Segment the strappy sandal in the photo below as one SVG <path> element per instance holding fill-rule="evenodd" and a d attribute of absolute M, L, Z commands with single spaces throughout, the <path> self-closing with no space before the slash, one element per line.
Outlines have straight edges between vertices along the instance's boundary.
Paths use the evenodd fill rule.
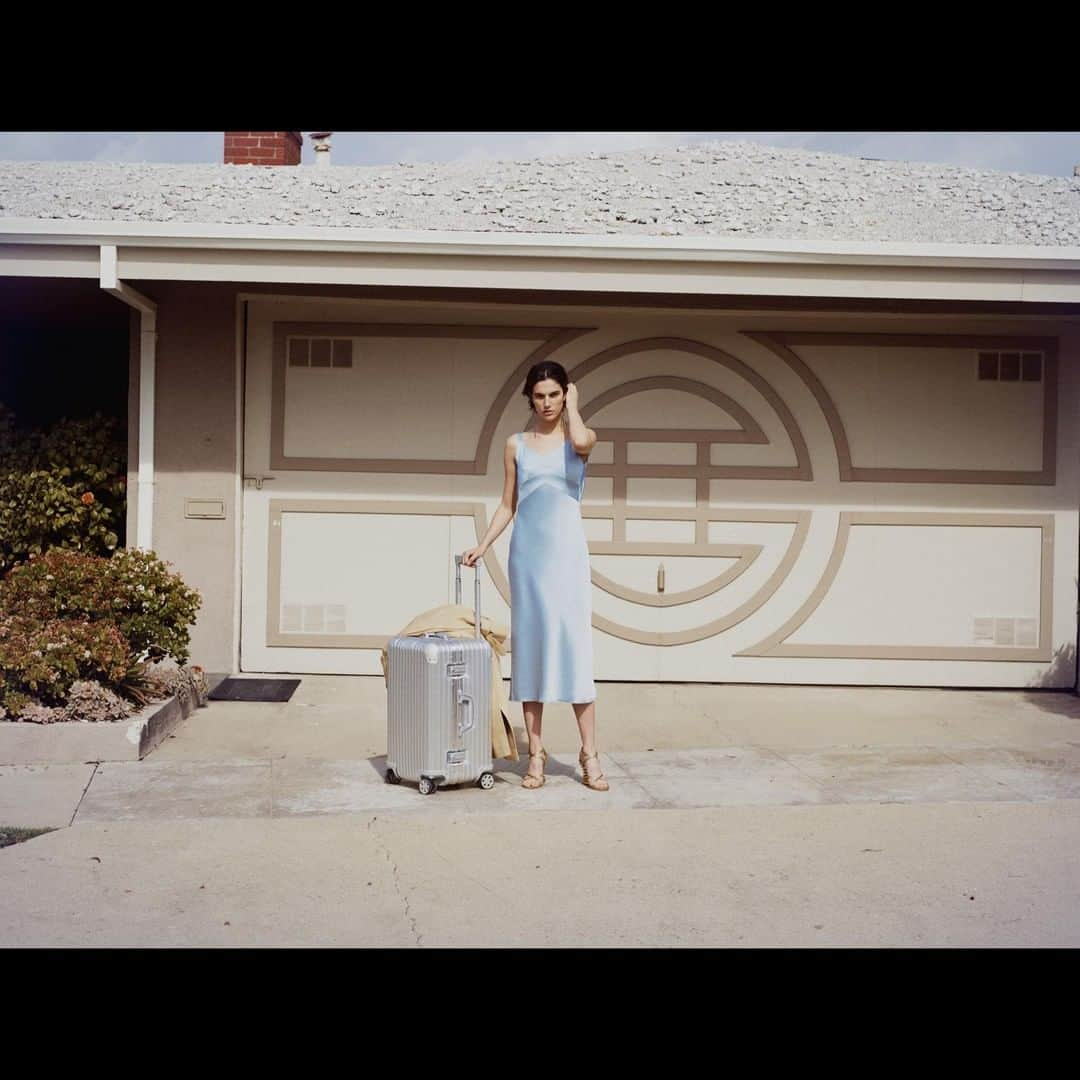
<path fill-rule="evenodd" d="M 536 789 L 543 786 L 546 778 L 543 773 L 543 767 L 546 763 L 548 756 L 546 750 L 542 748 L 540 752 L 536 754 L 529 754 L 529 759 L 530 763 L 535 758 L 540 758 L 542 762 L 541 770 L 541 774 L 538 776 L 527 772 L 524 777 L 521 786 L 528 789 Z"/>
<path fill-rule="evenodd" d="M 583 773 L 583 783 L 592 790 L 603 791 L 609 790 L 609 785 L 603 774 L 599 769 L 599 758 L 597 753 L 586 755 L 583 747 L 579 754 L 579 760 Z M 591 774 L 588 763 L 592 761 L 596 762 L 596 772 Z"/>

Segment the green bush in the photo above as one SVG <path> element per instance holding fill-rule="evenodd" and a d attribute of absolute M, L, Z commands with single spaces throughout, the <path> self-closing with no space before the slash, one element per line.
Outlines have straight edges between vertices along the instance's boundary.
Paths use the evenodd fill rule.
<path fill-rule="evenodd" d="M 198 591 L 189 587 L 155 553 L 136 549 L 121 550 L 108 559 L 75 551 L 54 549 L 12 568 L 0 583 L 0 612 L 13 612 L 41 623 L 57 619 L 84 619 L 94 622 L 105 621 L 115 626 L 133 653 L 140 657 L 168 655 L 181 662 L 189 658 L 190 630 L 202 601 Z"/>
<path fill-rule="evenodd" d="M 49 723 L 75 713 L 120 715 L 124 708 L 111 697 L 112 693 L 142 705 L 162 695 L 161 679 L 154 678 L 149 661 L 163 657 L 188 660 L 191 629 L 202 598 L 151 551 L 116 550 L 125 513 L 125 446 L 116 420 L 97 415 L 87 420 L 62 420 L 48 431 L 19 432 L 10 411 L 0 404 L 0 572 L 7 571 L 0 583 L 0 716 Z"/>
<path fill-rule="evenodd" d="M 85 619 L 40 619 L 10 613 L 0 615 L 0 704 L 11 714 L 18 714 L 33 703 L 58 706 L 65 702 L 72 684 L 79 680 L 94 680 L 113 687 L 121 688 L 135 665 L 129 646 L 115 625 L 107 621 L 92 622 Z"/>
<path fill-rule="evenodd" d="M 61 420 L 49 430 L 18 431 L 12 412 L 0 403 L 0 571 L 55 546 L 105 555 L 115 551 L 126 512 L 126 445 L 117 420 L 97 414 L 86 420 Z"/>

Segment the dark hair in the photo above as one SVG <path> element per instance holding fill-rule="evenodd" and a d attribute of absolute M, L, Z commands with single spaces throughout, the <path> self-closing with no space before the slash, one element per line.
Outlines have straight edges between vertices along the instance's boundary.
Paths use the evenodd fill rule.
<path fill-rule="evenodd" d="M 569 384 L 568 376 L 563 366 L 555 361 L 541 361 L 533 366 L 528 372 L 522 393 L 528 401 L 530 413 L 535 412 L 532 400 L 532 391 L 537 383 L 546 379 L 553 379 L 560 385 L 565 393 Z"/>

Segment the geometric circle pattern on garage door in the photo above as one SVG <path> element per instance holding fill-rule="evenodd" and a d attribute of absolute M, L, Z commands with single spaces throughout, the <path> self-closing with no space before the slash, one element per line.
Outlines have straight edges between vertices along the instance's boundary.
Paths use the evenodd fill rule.
<path fill-rule="evenodd" d="M 682 337 L 653 337 L 624 342 L 596 353 L 567 371 L 579 388 L 581 417 L 596 431 L 599 445 L 610 450 L 610 460 L 599 460 L 595 449 L 589 463 L 589 477 L 610 479 L 611 499 L 606 505 L 591 499 L 581 507 L 585 520 L 608 525 L 609 539 L 590 538 L 588 546 L 592 556 L 623 556 L 623 561 L 689 558 L 716 563 L 718 571 L 677 592 L 649 591 L 592 567 L 593 585 L 622 600 L 630 616 L 618 621 L 593 612 L 595 627 L 625 640 L 654 645 L 679 645 L 719 634 L 747 618 L 772 596 L 791 570 L 805 542 L 810 522 L 810 511 L 794 509 L 723 508 L 710 502 L 710 481 L 726 479 L 811 480 L 812 470 L 806 442 L 790 410 L 772 385 L 744 361 L 715 346 Z M 738 580 L 762 554 L 765 544 L 710 542 L 710 528 L 729 522 L 786 523 L 794 527 L 772 572 L 752 595 L 723 615 L 671 633 L 650 628 L 652 609 L 685 605 L 720 592 Z M 656 373 L 620 380 L 611 386 L 589 392 L 603 374 L 618 373 L 631 359 L 638 370 L 651 368 L 642 358 L 657 354 L 651 370 L 670 368 L 673 352 L 695 376 Z M 627 521 L 683 526 L 679 539 L 629 538 Z M 778 464 L 751 460 L 755 449 L 778 451 L 765 429 L 782 431 L 787 447 L 780 447 L 791 460 Z M 650 405 L 662 399 L 669 407 L 675 394 L 697 403 L 681 413 L 699 418 L 697 427 Z M 651 446 L 679 460 L 649 463 L 631 459 L 631 448 L 640 457 L 649 457 Z M 628 500 L 628 484 L 643 482 L 655 500 Z M 725 448 L 742 447 L 738 462 L 723 459 Z M 753 414 L 764 406 L 773 414 L 767 426 Z M 504 417 L 490 417 L 485 430 L 499 428 Z M 619 418 L 648 417 L 649 422 L 621 422 Z M 713 385 L 722 371 L 728 389 Z M 603 423 L 605 414 L 616 417 L 616 423 Z M 508 401 L 504 388 L 495 401 Z"/>

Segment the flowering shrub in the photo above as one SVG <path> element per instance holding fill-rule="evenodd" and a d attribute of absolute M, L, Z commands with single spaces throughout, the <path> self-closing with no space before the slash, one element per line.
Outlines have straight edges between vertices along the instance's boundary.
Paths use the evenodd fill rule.
<path fill-rule="evenodd" d="M 23 707 L 17 715 L 16 719 L 20 721 L 43 724 L 48 723 L 60 722 L 66 719 L 64 709 L 57 707 L 51 707 L 32 702 Z"/>
<path fill-rule="evenodd" d="M 10 567 L 0 583 L 0 718 L 45 723 L 68 719 L 113 720 L 129 714 L 132 700 L 141 705 L 170 694 L 163 679 L 152 677 L 148 660 L 171 656 L 182 663 L 189 656 L 190 633 L 202 598 L 152 552 L 120 549 L 109 559 L 93 552 L 116 548 L 116 535 L 104 526 L 123 513 L 122 453 L 111 460 L 103 451 L 112 422 L 108 421 L 63 422 L 49 434 L 14 435 L 10 414 L 0 406 L 0 568 Z M 97 459 L 106 460 L 108 469 L 84 464 Z"/>
<path fill-rule="evenodd" d="M 40 620 L 75 615 L 89 618 L 92 613 L 105 611 L 107 605 L 103 559 L 78 552 L 55 549 L 40 556 L 34 557 L 10 570 L 0 582 L 0 611 L 17 612 L 25 617 Z"/>
<path fill-rule="evenodd" d="M 53 547 L 78 549 L 105 555 L 116 549 L 125 515 L 126 451 L 118 420 L 97 414 L 86 420 L 61 420 L 48 431 L 17 431 L 11 411 L 0 404 L 0 571 Z"/>
<path fill-rule="evenodd" d="M 116 553 L 107 563 L 105 574 L 111 607 L 110 618 L 115 621 L 135 652 L 141 653 L 155 649 L 182 662 L 189 658 L 190 631 L 202 601 L 198 591 L 186 585 L 179 575 L 169 572 L 168 565 L 151 552 L 135 549 L 127 549 Z"/>
<path fill-rule="evenodd" d="M 90 680 L 80 680 L 73 683 L 70 689 L 63 719 L 70 721 L 97 722 L 113 722 L 125 719 L 134 711 L 131 705 L 108 688 L 97 682 Z"/>
<path fill-rule="evenodd" d="M 111 559 L 55 548 L 11 569 L 0 584 L 0 611 L 14 611 L 39 621 L 78 618 L 114 624 L 135 654 L 142 655 L 153 652 L 187 660 L 189 653 L 190 629 L 202 600 L 197 590 L 190 588 L 153 553 L 132 548 L 118 551 Z"/>
<path fill-rule="evenodd" d="M 148 678 L 160 687 L 163 695 L 176 695 L 184 705 L 191 701 L 200 706 L 204 705 L 208 702 L 209 688 L 204 669 L 197 665 L 181 665 L 171 658 L 165 657 L 159 661 L 148 664 L 146 669 Z"/>
<path fill-rule="evenodd" d="M 19 714 L 33 698 L 42 705 L 63 704 L 73 683 L 79 679 L 95 679 L 105 684 L 121 685 L 130 672 L 133 662 L 128 644 L 115 625 L 105 621 L 94 622 L 78 619 L 50 619 L 45 621 L 23 615 L 0 615 L 0 702 L 10 714 Z"/>

